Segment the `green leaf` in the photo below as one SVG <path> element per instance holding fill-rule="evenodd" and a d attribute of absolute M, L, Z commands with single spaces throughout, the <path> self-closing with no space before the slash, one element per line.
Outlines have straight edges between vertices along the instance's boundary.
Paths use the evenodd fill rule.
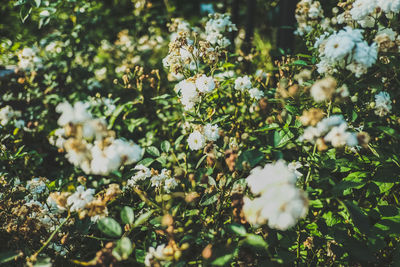
<path fill-rule="evenodd" d="M 133 223 L 134 219 L 134 213 L 132 208 L 127 206 L 126 206 L 121 210 L 121 214 L 120 214 L 122 222 L 125 224 L 129 224 L 129 225 Z"/>
<path fill-rule="evenodd" d="M 136 261 L 139 263 L 145 264 L 144 263 L 144 262 L 146 255 L 146 251 L 140 249 L 136 249 L 135 252 Z"/>
<path fill-rule="evenodd" d="M 226 254 L 226 255 L 221 256 L 215 259 L 211 264 L 211 265 L 216 266 L 225 266 L 232 260 L 234 255 L 230 254 Z"/>
<path fill-rule="evenodd" d="M 278 148 L 285 146 L 293 137 L 294 139 L 294 134 L 289 131 L 286 131 L 283 130 L 279 131 L 275 131 L 274 136 L 274 145 L 277 149 Z"/>
<path fill-rule="evenodd" d="M 344 201 L 345 204 L 352 220 L 354 224 L 361 232 L 366 233 L 370 231 L 369 219 L 359 207 L 353 203 L 349 201 Z"/>
<path fill-rule="evenodd" d="M 155 147 L 155 146 L 151 146 L 146 148 L 147 153 L 151 155 L 151 156 L 158 157 L 160 156 L 160 152 L 159 152 L 158 148 Z"/>
<path fill-rule="evenodd" d="M 41 0 L 33 0 L 34 3 L 36 7 L 40 7 L 41 3 Z"/>
<path fill-rule="evenodd" d="M 115 122 L 115 121 L 122 111 L 124 110 L 125 106 L 126 105 L 120 105 L 122 106 L 118 106 L 114 111 L 109 121 L 108 129 L 111 129 L 113 126 Z"/>
<path fill-rule="evenodd" d="M 145 166 L 148 167 L 154 162 L 154 159 L 150 158 L 146 158 L 142 159 L 140 162 L 136 163 L 139 165 L 140 164 Z"/>
<path fill-rule="evenodd" d="M 122 237 L 117 243 L 115 248 L 113 249 L 112 254 L 118 261 L 120 261 L 128 259 L 129 255 L 133 252 L 133 248 L 132 243 L 129 238 L 125 237 Z"/>
<path fill-rule="evenodd" d="M 204 206 L 210 205 L 217 201 L 219 199 L 220 193 L 216 192 L 214 192 L 210 194 L 205 194 L 202 198 L 199 205 Z"/>
<path fill-rule="evenodd" d="M 157 96 L 150 99 L 152 100 L 160 100 L 165 99 L 173 97 L 172 96 L 168 94 L 164 94 L 160 96 Z"/>
<path fill-rule="evenodd" d="M 201 164 L 205 159 L 207 156 L 208 155 L 203 155 L 197 163 L 195 169 L 198 169 Z"/>
<path fill-rule="evenodd" d="M 292 63 L 295 65 L 299 65 L 306 66 L 309 64 L 303 60 L 297 60 Z"/>
<path fill-rule="evenodd" d="M 249 245 L 253 247 L 262 248 L 266 249 L 268 246 L 268 245 L 262 237 L 258 235 L 252 234 L 248 234 L 244 240 L 244 243 Z"/>
<path fill-rule="evenodd" d="M 265 132 L 272 130 L 278 129 L 280 127 L 277 123 L 274 123 L 267 125 L 255 131 L 260 132 L 266 131 Z"/>
<path fill-rule="evenodd" d="M 161 156 L 157 158 L 156 161 L 157 161 L 164 167 L 165 166 L 167 162 L 167 158 L 165 156 Z"/>
<path fill-rule="evenodd" d="M 108 218 L 103 218 L 98 221 L 97 225 L 100 231 L 107 235 L 111 237 L 117 237 L 121 236 L 122 232 L 121 226 L 112 218 L 106 217 Z"/>
<path fill-rule="evenodd" d="M 182 135 L 180 136 L 175 140 L 175 144 L 174 145 L 175 149 L 178 149 L 180 144 L 182 140 L 182 139 L 186 136 Z"/>
<path fill-rule="evenodd" d="M 20 12 L 20 17 L 22 21 L 23 24 L 29 16 L 32 10 L 32 7 L 31 7 L 27 5 L 23 5 L 22 7 L 21 5 Z"/>
<path fill-rule="evenodd" d="M 153 212 L 152 210 L 150 211 L 149 211 L 143 214 L 141 214 L 135 222 L 134 225 L 134 227 L 136 227 L 142 224 L 149 219 Z"/>
<path fill-rule="evenodd" d="M 0 264 L 2 264 L 15 260 L 19 255 L 20 257 L 20 252 L 12 251 L 5 251 L 0 253 Z"/>
<path fill-rule="evenodd" d="M 161 144 L 161 150 L 166 153 L 170 150 L 171 146 L 171 145 L 169 141 L 163 141 Z"/>
<path fill-rule="evenodd" d="M 244 226 L 236 223 L 232 223 L 234 224 L 227 225 L 228 230 L 231 231 L 231 232 L 243 237 L 247 235 L 247 232 Z"/>
<path fill-rule="evenodd" d="M 252 167 L 256 166 L 259 162 L 263 160 L 265 157 L 264 153 L 258 150 L 246 150 L 239 156 L 237 160 L 236 167 L 239 170 L 243 170 L 243 163 L 247 163 Z"/>

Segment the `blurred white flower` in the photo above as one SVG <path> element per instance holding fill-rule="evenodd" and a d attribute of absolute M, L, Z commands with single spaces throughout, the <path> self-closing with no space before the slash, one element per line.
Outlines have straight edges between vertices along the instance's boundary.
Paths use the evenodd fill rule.
<path fill-rule="evenodd" d="M 220 136 L 219 133 L 219 129 L 218 125 L 214 125 L 208 124 L 204 126 L 204 135 L 207 140 L 212 141 L 217 141 Z"/>

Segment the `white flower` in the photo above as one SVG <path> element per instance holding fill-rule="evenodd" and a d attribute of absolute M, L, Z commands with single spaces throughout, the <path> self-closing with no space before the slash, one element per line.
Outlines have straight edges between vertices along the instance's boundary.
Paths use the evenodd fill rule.
<path fill-rule="evenodd" d="M 249 76 L 245 75 L 247 76 L 239 77 L 235 80 L 235 83 L 234 88 L 237 90 L 243 91 L 247 89 L 247 90 L 252 88 L 252 84 Z"/>
<path fill-rule="evenodd" d="M 400 11 L 400 0 L 377 0 L 377 3 L 380 8 L 386 13 L 392 12 L 395 13 L 399 13 Z"/>
<path fill-rule="evenodd" d="M 203 148 L 205 144 L 205 137 L 198 131 L 196 130 L 190 134 L 187 141 L 190 149 L 193 150 L 198 150 Z"/>
<path fill-rule="evenodd" d="M 281 160 L 274 163 L 265 165 L 264 168 L 258 167 L 254 168 L 251 172 L 247 178 L 247 182 L 251 190 L 254 194 L 258 194 L 266 192 L 270 187 L 277 184 L 288 183 L 295 183 L 297 179 L 296 175 L 291 171 L 288 168 L 285 162 Z"/>
<path fill-rule="evenodd" d="M 39 195 L 47 194 L 49 191 L 47 187 L 44 179 L 39 178 L 36 178 L 29 180 L 26 185 L 26 188 L 30 195 L 34 200 L 36 200 L 41 196 Z"/>
<path fill-rule="evenodd" d="M 8 124 L 8 123 L 15 115 L 14 111 L 11 106 L 8 106 L 8 105 L 0 109 L 0 125 L 4 125 Z"/>
<path fill-rule="evenodd" d="M 352 48 L 353 49 L 355 44 L 354 42 L 350 37 L 336 34 L 334 34 L 328 38 L 326 43 L 325 46 L 324 55 L 330 59 L 333 60 L 337 61 L 342 59 L 352 52 Z"/>
<path fill-rule="evenodd" d="M 366 41 L 362 42 L 357 43 L 354 55 L 354 59 L 357 63 L 362 64 L 367 68 L 371 67 L 376 61 L 377 59 L 378 52 L 378 48 L 376 43 L 373 43 L 370 47 Z"/>
<path fill-rule="evenodd" d="M 87 111 L 87 104 L 82 102 L 76 102 L 73 107 L 70 103 L 66 102 L 62 102 L 64 103 L 60 103 L 56 108 L 56 111 L 61 114 L 60 118 L 58 119 L 58 123 L 60 126 L 64 126 L 68 124 L 69 123 L 82 123 L 92 118 L 91 114 Z"/>
<path fill-rule="evenodd" d="M 302 173 L 297 170 L 302 167 L 304 166 L 299 162 L 292 162 L 288 164 L 288 169 L 293 172 L 296 176 L 298 178 L 302 177 L 303 175 Z"/>
<path fill-rule="evenodd" d="M 380 92 L 379 94 L 375 95 L 375 113 L 380 116 L 382 117 L 391 112 L 392 107 L 391 102 L 390 95 L 386 92 Z"/>
<path fill-rule="evenodd" d="M 377 6 L 377 1 L 375 0 L 356 0 L 353 5 L 353 7 L 350 11 L 350 13 L 353 19 L 357 21 L 362 19 L 369 15 L 374 11 Z M 384 0 L 384 1 L 389 2 L 391 1 Z"/>
<path fill-rule="evenodd" d="M 205 126 L 204 127 L 204 135 L 207 140 L 212 141 L 217 141 L 220 136 L 219 133 L 219 129 L 218 125 L 214 125 L 208 124 Z"/>
<path fill-rule="evenodd" d="M 182 103 L 185 107 L 188 110 L 192 108 L 198 99 L 199 95 L 198 91 L 197 91 L 195 83 L 191 82 L 187 80 L 183 80 L 176 85 L 176 89 L 181 96 L 181 99 L 180 97 Z"/>
<path fill-rule="evenodd" d="M 335 147 L 341 147 L 346 145 L 348 137 L 347 127 L 347 123 L 343 123 L 339 126 L 333 127 L 330 131 L 324 138 L 325 141 L 331 142 L 332 146 Z"/>
<path fill-rule="evenodd" d="M 85 190 L 83 186 L 81 185 L 76 188 L 76 189 L 75 193 L 68 197 L 67 201 L 67 205 L 70 207 L 70 211 L 72 212 L 77 211 L 84 208 L 84 207 L 94 199 L 94 195 L 95 191 L 94 189 L 89 189 Z"/>
<path fill-rule="evenodd" d="M 213 78 L 212 77 L 208 77 L 204 74 L 197 78 L 195 83 L 197 88 L 200 92 L 205 93 L 213 91 L 215 88 L 215 83 Z"/>
<path fill-rule="evenodd" d="M 288 168 L 288 166 L 282 160 L 274 164 L 268 164 L 262 168 L 259 167 L 251 171 L 251 175 L 247 179 L 248 184 L 252 193 L 259 196 L 252 200 L 244 197 L 244 204 L 243 208 L 244 214 L 248 222 L 255 225 L 260 225 L 267 222 L 269 227 L 280 230 L 286 230 L 296 224 L 299 219 L 306 216 L 308 209 L 307 200 L 304 193 L 295 186 L 297 178 L 296 174 Z"/>
<path fill-rule="evenodd" d="M 149 266 L 154 266 L 152 261 L 159 262 L 160 264 L 164 264 L 167 261 L 171 260 L 171 256 L 165 255 L 164 252 L 165 248 L 165 244 L 163 244 L 158 246 L 157 247 L 157 248 L 150 247 L 148 253 L 147 253 L 144 261 L 145 265 L 146 266 L 151 267 Z"/>
<path fill-rule="evenodd" d="M 263 96 L 264 98 L 264 92 L 263 92 L 260 90 L 256 88 L 253 88 L 249 90 L 249 93 L 251 97 L 257 100 L 260 100 Z"/>
<path fill-rule="evenodd" d="M 170 193 L 170 191 L 178 186 L 178 181 L 174 178 L 169 178 L 164 181 L 164 190 L 166 193 Z"/>

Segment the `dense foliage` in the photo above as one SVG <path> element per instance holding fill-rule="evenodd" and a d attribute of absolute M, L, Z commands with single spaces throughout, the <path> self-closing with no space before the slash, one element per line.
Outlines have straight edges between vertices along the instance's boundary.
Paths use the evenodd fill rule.
<path fill-rule="evenodd" d="M 283 265 L 396 266 L 400 263 L 400 182 L 400 111 L 398 107 L 400 79 L 400 0 L 298 1 L 296 9 L 296 47 L 290 51 L 277 47 L 276 24 L 286 1 L 254 1 L 245 9 L 238 9 L 238 1 L 217 1 L 208 3 L 165 0 L 61 1 L 19 0 L 1 6 L 0 43 L 0 241 L 0 264 L 23 266 L 267 266 Z"/>

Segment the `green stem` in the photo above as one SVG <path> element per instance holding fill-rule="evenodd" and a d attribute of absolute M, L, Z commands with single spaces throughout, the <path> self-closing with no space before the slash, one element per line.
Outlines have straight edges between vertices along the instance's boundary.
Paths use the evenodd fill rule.
<path fill-rule="evenodd" d="M 53 232 L 47 240 L 38 251 L 37 251 L 31 256 L 34 258 L 36 258 L 39 254 L 51 241 L 55 235 L 69 219 L 71 215 L 70 212 L 67 217 Z"/>

